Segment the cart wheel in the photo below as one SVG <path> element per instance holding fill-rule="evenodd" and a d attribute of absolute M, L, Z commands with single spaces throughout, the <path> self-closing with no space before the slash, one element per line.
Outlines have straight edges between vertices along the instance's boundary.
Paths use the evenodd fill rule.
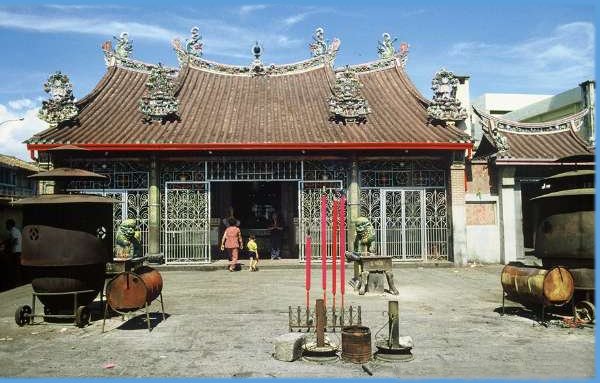
<path fill-rule="evenodd" d="M 15 321 L 17 325 L 21 327 L 31 322 L 32 318 L 29 316 L 32 312 L 32 311 L 31 307 L 27 305 L 23 305 L 18 307 L 15 313 Z"/>
<path fill-rule="evenodd" d="M 90 313 L 86 306 L 79 306 L 76 311 L 76 313 L 75 322 L 77 326 L 82 328 L 89 324 L 90 318 Z"/>
<path fill-rule="evenodd" d="M 585 323 L 590 323 L 594 321 L 595 311 L 595 307 L 591 302 L 587 301 L 580 301 L 575 304 L 575 315 L 576 319 L 580 320 Z"/>

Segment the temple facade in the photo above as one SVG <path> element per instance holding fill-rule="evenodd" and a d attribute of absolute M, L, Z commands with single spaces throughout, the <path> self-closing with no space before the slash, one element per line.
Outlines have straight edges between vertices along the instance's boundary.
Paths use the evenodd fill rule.
<path fill-rule="evenodd" d="M 282 256 L 303 260 L 305 235 L 312 235 L 313 256 L 320 257 L 320 237 L 320 196 L 342 190 L 348 197 L 348 243 L 353 243 L 353 219 L 363 215 L 371 220 L 377 232 L 376 251 L 393 256 L 396 261 L 447 261 L 459 264 L 466 260 L 465 164 L 473 145 L 464 124 L 468 111 L 456 96 L 463 79 L 441 69 L 432 80 L 433 101 L 422 96 L 404 71 L 409 49 L 405 42 L 396 50 L 389 34 L 384 34 L 378 48 L 379 59 L 365 64 L 335 68 L 333 63 L 341 41 L 326 41 L 321 27 L 315 32 L 308 59 L 294 64 L 266 65 L 261 60 L 262 46 L 254 45 L 248 66 L 233 66 L 205 60 L 198 28 L 194 28 L 189 39 L 172 41 L 180 66 L 173 68 L 133 60 L 132 45 L 126 33 L 102 46 L 108 69 L 91 93 L 75 102 L 68 77 L 57 71 L 44 86 L 50 97 L 43 105 L 39 115 L 51 126 L 27 140 L 28 150 L 46 167 L 68 166 L 90 170 L 110 177 L 105 184 L 78 182 L 68 186 L 72 192 L 105 194 L 121 201 L 114 207 L 115 227 L 126 217 L 139 220 L 145 254 L 163 254 L 166 264 L 190 264 L 210 262 L 223 256 L 218 249 L 224 219 L 232 215 L 239 221 L 243 235 L 254 234 L 263 253 L 269 251 L 269 221 L 276 212 L 284 226 Z M 69 145 L 82 150 L 78 151 L 47 152 L 53 148 Z"/>

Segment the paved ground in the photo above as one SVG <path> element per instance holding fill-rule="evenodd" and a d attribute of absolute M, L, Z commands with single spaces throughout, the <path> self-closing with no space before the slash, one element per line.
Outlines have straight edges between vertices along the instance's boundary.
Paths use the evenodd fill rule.
<path fill-rule="evenodd" d="M 169 317 L 165 322 L 154 321 L 155 329 L 149 334 L 144 323 L 135 318 L 124 323 L 116 316 L 107 322 L 107 333 L 101 334 L 102 320 L 96 320 L 83 330 L 68 324 L 45 324 L 17 327 L 14 321 L 15 307 L 31 302 L 31 285 L 0 293 L 0 376 L 18 377 L 85 376 L 290 377 L 366 377 L 360 365 L 342 362 L 324 365 L 304 361 L 282 362 L 271 358 L 273 338 L 287 332 L 287 306 L 304 304 L 304 273 L 299 269 L 263 268 L 258 273 L 215 271 L 163 271 L 165 305 Z M 463 268 L 404 268 L 395 270 L 396 284 L 400 291 L 400 333 L 414 337 L 413 361 L 394 365 L 369 362 L 375 377 L 452 377 L 569 378 L 594 376 L 594 328 L 571 329 L 552 324 L 548 327 L 540 326 L 520 310 L 514 310 L 514 315 L 500 316 L 497 311 L 501 305 L 500 265 Z M 362 306 L 364 323 L 375 333 L 388 319 L 382 313 L 392 295 L 359 296 L 348 290 L 345 303 Z M 160 306 L 156 301 L 152 306 L 153 311 L 159 310 Z M 321 275 L 315 269 L 313 277 Z"/>

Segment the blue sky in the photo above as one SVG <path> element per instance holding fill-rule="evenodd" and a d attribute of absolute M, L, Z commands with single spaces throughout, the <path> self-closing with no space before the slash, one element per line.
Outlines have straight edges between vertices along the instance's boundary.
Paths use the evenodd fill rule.
<path fill-rule="evenodd" d="M 134 45 L 133 57 L 145 61 L 177 66 L 176 59 L 169 42 L 174 37 L 187 38 L 191 26 L 198 25 L 203 37 L 205 59 L 233 64 L 248 64 L 251 60 L 250 49 L 256 39 L 264 46 L 263 62 L 282 63 L 302 60 L 309 57 L 308 45 L 315 27 L 324 26 L 327 39 L 340 38 L 342 43 L 335 66 L 371 61 L 377 58 L 377 43 L 384 31 L 411 45 L 406 71 L 423 94 L 430 98 L 430 83 L 434 72 L 443 66 L 457 74 L 471 75 L 471 98 L 489 92 L 554 94 L 576 86 L 580 82 L 594 77 L 594 10 L 592 1 L 532 1 L 521 4 L 504 2 L 428 1 L 379 2 L 375 1 L 314 2 L 228 1 L 210 2 L 174 1 L 170 4 L 155 1 L 87 2 L 82 0 L 70 2 L 0 2 L 0 43 L 4 51 L 0 63 L 0 121 L 25 115 L 26 122 L 0 125 L 0 152 L 24 156 L 24 146 L 17 143 L 43 128 L 43 124 L 34 118 L 36 108 L 45 96 L 42 86 L 49 73 L 60 70 L 69 75 L 74 85 L 75 96 L 80 99 L 93 88 L 105 71 L 100 44 L 123 31 L 128 31 Z"/>

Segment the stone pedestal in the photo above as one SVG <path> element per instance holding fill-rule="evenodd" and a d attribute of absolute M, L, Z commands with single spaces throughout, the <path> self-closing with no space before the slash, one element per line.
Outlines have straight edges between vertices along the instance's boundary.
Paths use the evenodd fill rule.
<path fill-rule="evenodd" d="M 300 358 L 302 355 L 302 347 L 305 341 L 305 333 L 288 333 L 277 337 L 274 341 L 274 350 L 273 357 L 278 360 L 282 361 L 286 361 L 290 362 Z"/>
<path fill-rule="evenodd" d="M 368 276 L 367 291 L 374 293 L 384 293 L 385 289 L 386 279 L 384 273 L 376 272 L 370 272 Z"/>

